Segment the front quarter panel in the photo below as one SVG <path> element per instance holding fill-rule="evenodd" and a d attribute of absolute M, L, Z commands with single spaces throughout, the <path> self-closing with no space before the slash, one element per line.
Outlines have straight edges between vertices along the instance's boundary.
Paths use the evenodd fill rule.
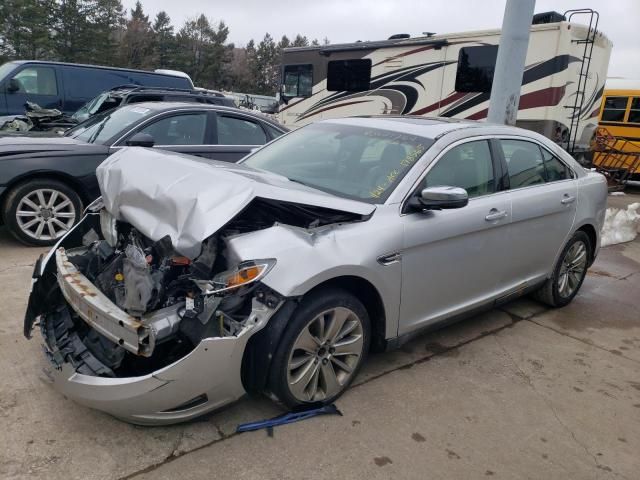
<path fill-rule="evenodd" d="M 299 297 L 324 282 L 338 277 L 349 276 L 361 277 L 371 283 L 381 296 L 384 305 L 386 322 L 385 337 L 390 338 L 397 335 L 401 282 L 401 262 L 397 261 L 385 266 L 376 261 L 378 257 L 400 251 L 402 232 L 396 207 L 379 207 L 368 221 L 308 229 L 280 225 L 230 238 L 227 242 L 231 262 L 274 257 L 278 262 L 262 282 L 285 297 Z"/>

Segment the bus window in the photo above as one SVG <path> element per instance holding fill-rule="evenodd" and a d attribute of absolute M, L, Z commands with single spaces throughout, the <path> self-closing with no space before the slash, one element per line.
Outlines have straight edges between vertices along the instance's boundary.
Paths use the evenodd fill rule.
<path fill-rule="evenodd" d="M 601 118 L 602 121 L 617 122 L 623 122 L 625 115 L 628 99 L 630 97 L 608 97 L 605 99 L 604 106 Z"/>
<path fill-rule="evenodd" d="M 337 60 L 328 62 L 327 85 L 327 91 L 346 91 L 355 92 L 366 91 L 370 89 L 371 71 L 372 63 L 370 59 L 357 59 L 353 60 Z"/>
<path fill-rule="evenodd" d="M 632 99 L 628 120 L 628 122 L 633 123 L 640 123 L 640 97 L 636 97 Z"/>
<path fill-rule="evenodd" d="M 311 96 L 313 83 L 312 75 L 313 69 L 312 65 L 286 65 L 284 68 L 284 80 L 283 84 L 284 88 L 282 94 L 287 97 L 307 97 Z"/>

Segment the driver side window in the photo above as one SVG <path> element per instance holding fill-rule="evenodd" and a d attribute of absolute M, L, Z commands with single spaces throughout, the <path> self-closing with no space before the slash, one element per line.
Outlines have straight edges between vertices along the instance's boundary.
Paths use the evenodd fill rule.
<path fill-rule="evenodd" d="M 143 133 L 151 135 L 155 142 L 156 146 L 163 145 L 203 145 L 205 140 L 205 130 L 207 118 L 206 113 L 191 114 L 177 115 L 163 118 L 143 128 L 137 133 Z"/>
<path fill-rule="evenodd" d="M 464 143 L 451 149 L 442 156 L 428 173 L 425 178 L 422 188 L 438 186 L 451 186 L 463 188 L 467 191 L 469 198 L 477 197 L 495 192 L 495 183 L 492 160 L 488 141 L 482 140 Z"/>

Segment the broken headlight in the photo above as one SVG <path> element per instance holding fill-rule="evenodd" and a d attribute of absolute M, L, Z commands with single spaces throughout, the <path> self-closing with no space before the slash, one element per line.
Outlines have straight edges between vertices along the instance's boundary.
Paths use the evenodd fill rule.
<path fill-rule="evenodd" d="M 276 265 L 276 259 L 262 259 L 242 262 L 235 267 L 226 271 L 219 273 L 210 281 L 196 281 L 196 282 L 205 295 L 216 294 L 222 293 L 255 283 L 260 280 Z"/>
<path fill-rule="evenodd" d="M 100 210 L 100 225 L 102 234 L 107 243 L 112 247 L 115 248 L 117 244 L 117 238 L 118 240 L 116 221 L 115 217 L 104 208 Z"/>

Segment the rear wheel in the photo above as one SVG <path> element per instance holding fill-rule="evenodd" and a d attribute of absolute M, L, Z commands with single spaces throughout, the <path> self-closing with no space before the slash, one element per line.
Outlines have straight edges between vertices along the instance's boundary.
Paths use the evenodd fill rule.
<path fill-rule="evenodd" d="M 564 248 L 554 269 L 553 276 L 533 295 L 536 299 L 553 307 L 561 307 L 570 303 L 577 294 L 585 278 L 591 254 L 591 246 L 589 238 L 584 232 L 578 231 L 571 238 Z"/>
<path fill-rule="evenodd" d="M 29 245 L 41 246 L 52 245 L 72 227 L 76 224 L 80 218 L 82 207 L 81 199 L 75 191 L 60 181 L 43 179 L 37 179 L 28 181 L 14 188 L 7 196 L 3 213 L 4 219 L 11 233 L 19 240 Z"/>
<path fill-rule="evenodd" d="M 291 408 L 316 404 L 329 404 L 339 397 L 348 387 L 357 374 L 365 358 L 370 343 L 370 323 L 366 309 L 357 298 L 345 291 L 331 289 L 317 292 L 304 299 L 294 314 L 274 356 L 269 382 L 269 389 L 278 399 Z"/>

